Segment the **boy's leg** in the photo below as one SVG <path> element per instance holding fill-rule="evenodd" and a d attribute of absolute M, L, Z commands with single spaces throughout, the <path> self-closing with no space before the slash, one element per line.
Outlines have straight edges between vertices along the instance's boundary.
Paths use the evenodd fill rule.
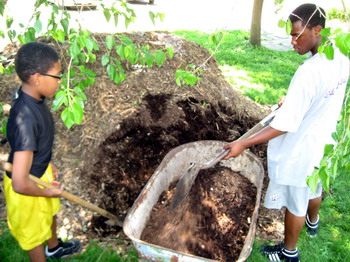
<path fill-rule="evenodd" d="M 299 236 L 305 223 L 305 216 L 300 217 L 294 215 L 286 209 L 285 216 L 285 231 L 284 235 L 285 235 L 284 243 L 284 247 L 287 249 L 292 251 L 296 249 Z"/>
<path fill-rule="evenodd" d="M 307 213 L 310 220 L 310 222 L 316 222 L 316 221 L 318 217 L 318 211 L 319 211 L 322 200 L 322 196 L 312 199 L 310 199 L 309 202 Z"/>
<path fill-rule="evenodd" d="M 30 250 L 28 250 L 28 254 L 30 258 L 31 262 L 45 262 L 46 260 L 45 254 L 44 251 L 44 246 L 42 245 L 40 245 Z"/>
<path fill-rule="evenodd" d="M 56 215 L 55 217 L 54 215 L 52 224 L 51 226 L 52 236 L 51 238 L 47 240 L 47 244 L 49 249 L 56 247 L 59 243 L 57 237 L 57 228 Z"/>
<path fill-rule="evenodd" d="M 72 240 L 65 242 L 57 238 L 57 231 L 56 216 L 54 216 L 51 228 L 52 234 L 51 238 L 46 241 L 47 242 L 47 246 L 45 249 L 45 253 L 47 257 L 58 258 L 64 257 L 72 254 L 77 252 L 80 248 L 81 247 L 81 243 L 77 240 Z"/>

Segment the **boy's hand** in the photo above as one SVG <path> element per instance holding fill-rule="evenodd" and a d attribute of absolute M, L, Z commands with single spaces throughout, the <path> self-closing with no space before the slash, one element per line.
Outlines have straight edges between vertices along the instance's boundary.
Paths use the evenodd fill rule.
<path fill-rule="evenodd" d="M 64 190 L 64 186 L 59 184 L 61 183 L 57 181 L 54 181 L 51 183 L 54 187 L 55 185 L 55 188 L 47 189 L 50 190 L 50 197 L 57 197 L 61 196 Z"/>
<path fill-rule="evenodd" d="M 52 173 L 55 179 L 58 179 L 58 172 L 56 166 L 51 162 L 50 162 Z"/>
<path fill-rule="evenodd" d="M 231 151 L 222 159 L 227 160 L 232 157 L 236 157 L 242 153 L 246 148 L 240 141 L 234 141 L 236 142 L 232 142 L 224 146 L 224 149 L 228 149 Z"/>
<path fill-rule="evenodd" d="M 283 104 L 285 100 L 286 96 L 282 96 L 279 100 L 278 103 L 278 107 L 281 107 Z"/>

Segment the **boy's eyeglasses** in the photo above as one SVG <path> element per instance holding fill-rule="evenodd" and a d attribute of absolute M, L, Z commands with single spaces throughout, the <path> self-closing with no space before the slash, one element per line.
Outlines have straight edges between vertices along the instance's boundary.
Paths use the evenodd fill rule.
<path fill-rule="evenodd" d="M 62 73 L 58 76 L 45 73 L 39 73 L 42 75 L 51 77 L 61 80 L 63 75 Z"/>

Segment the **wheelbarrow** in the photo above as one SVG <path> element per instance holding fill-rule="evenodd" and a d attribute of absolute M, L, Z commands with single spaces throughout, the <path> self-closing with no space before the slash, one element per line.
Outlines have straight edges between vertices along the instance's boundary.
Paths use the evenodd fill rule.
<path fill-rule="evenodd" d="M 141 259 L 149 261 L 184 261 L 188 262 L 211 261 L 216 261 L 194 255 L 180 252 L 146 242 L 140 239 L 143 231 L 151 214 L 152 209 L 157 203 L 162 192 L 168 190 L 171 184 L 180 178 L 194 160 L 199 163 L 206 163 L 212 159 L 220 153 L 227 142 L 207 140 L 194 142 L 181 145 L 173 149 L 166 155 L 145 186 L 129 211 L 123 226 L 124 233 L 130 238 L 137 250 Z M 246 149 L 240 156 L 219 163 L 217 164 L 228 168 L 235 172 L 238 172 L 249 180 L 257 189 L 255 206 L 251 218 L 250 227 L 240 254 L 237 261 L 244 261 L 249 257 L 253 245 L 263 182 L 264 172 L 263 166 L 258 158 Z"/>

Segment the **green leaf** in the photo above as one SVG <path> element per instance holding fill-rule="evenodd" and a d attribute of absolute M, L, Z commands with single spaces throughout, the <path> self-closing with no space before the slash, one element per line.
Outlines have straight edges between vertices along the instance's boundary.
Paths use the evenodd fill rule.
<path fill-rule="evenodd" d="M 87 98 L 85 94 L 82 90 L 82 89 L 77 86 L 74 88 L 74 91 L 81 99 L 85 101 L 86 99 L 87 101 Z"/>
<path fill-rule="evenodd" d="M 174 55 L 174 52 L 172 47 L 168 47 L 166 48 L 168 55 L 169 59 L 172 59 Z"/>
<path fill-rule="evenodd" d="M 165 14 L 163 13 L 158 13 L 158 15 L 160 19 L 161 22 L 164 22 L 165 16 Z"/>
<path fill-rule="evenodd" d="M 331 175 L 334 179 L 336 177 L 338 173 L 337 174 L 338 169 L 339 157 L 334 157 L 331 162 L 332 163 L 331 168 L 331 170 L 330 177 Z"/>
<path fill-rule="evenodd" d="M 113 47 L 115 43 L 114 38 L 112 35 L 108 35 L 106 38 L 106 45 L 108 49 L 108 50 L 112 50 Z"/>
<path fill-rule="evenodd" d="M 119 14 L 117 13 L 118 14 L 114 14 L 114 22 L 116 28 L 119 22 Z"/>
<path fill-rule="evenodd" d="M 318 185 L 319 179 L 318 170 L 316 169 L 312 175 L 307 177 L 306 182 L 309 187 L 313 192 L 314 193 L 316 193 L 316 190 Z"/>
<path fill-rule="evenodd" d="M 176 83 L 180 88 L 182 84 L 181 83 L 181 79 L 180 78 L 176 78 Z"/>
<path fill-rule="evenodd" d="M 332 144 L 326 144 L 324 150 L 324 155 L 327 155 L 335 150 L 332 149 L 334 149 L 334 145 Z"/>
<path fill-rule="evenodd" d="M 333 132 L 331 136 L 332 136 L 332 137 L 337 143 L 339 141 L 339 137 L 337 132 Z"/>
<path fill-rule="evenodd" d="M 85 43 L 86 48 L 90 51 L 92 51 L 94 46 L 94 41 L 89 37 L 90 38 L 86 38 Z"/>
<path fill-rule="evenodd" d="M 26 33 L 25 31 L 24 38 L 25 36 L 25 40 L 28 44 L 28 42 L 32 42 L 36 40 L 35 33 L 35 29 L 33 27 L 29 27 L 27 31 Z"/>
<path fill-rule="evenodd" d="M 69 22 L 70 21 L 66 18 L 62 18 L 64 19 L 61 19 L 60 23 L 62 26 L 65 33 L 68 34 Z"/>
<path fill-rule="evenodd" d="M 328 38 L 331 34 L 331 28 L 327 27 L 329 28 L 324 28 L 320 31 L 320 35 L 321 35 L 326 38 Z"/>
<path fill-rule="evenodd" d="M 117 71 L 113 80 L 116 84 L 118 84 L 125 80 L 125 76 L 126 78 L 123 67 L 122 66 L 118 66 Z"/>
<path fill-rule="evenodd" d="M 166 58 L 166 56 L 164 52 L 159 50 L 157 50 L 155 56 L 155 60 L 156 62 L 159 67 L 163 64 Z"/>
<path fill-rule="evenodd" d="M 62 91 L 60 91 L 56 93 L 55 98 L 53 102 L 53 110 L 55 111 L 59 109 L 62 105 L 66 105 L 67 107 L 68 103 L 68 98 L 66 92 Z"/>
<path fill-rule="evenodd" d="M 125 46 L 124 48 L 124 52 L 125 58 L 129 58 L 131 56 L 132 52 L 132 47 L 128 45 L 129 46 Z"/>
<path fill-rule="evenodd" d="M 116 66 L 111 64 L 108 64 L 107 68 L 107 72 L 109 77 L 113 82 L 116 74 Z"/>
<path fill-rule="evenodd" d="M 222 32 L 219 32 L 211 34 L 209 39 L 211 43 L 215 45 L 216 46 L 218 45 L 223 38 L 223 36 L 224 36 Z"/>
<path fill-rule="evenodd" d="M 146 52 L 145 55 L 145 61 L 148 67 L 151 67 L 152 66 L 154 61 L 154 57 L 150 52 Z"/>
<path fill-rule="evenodd" d="M 58 14 L 59 13 L 59 9 L 57 5 L 56 4 L 52 4 L 52 7 L 53 13 Z"/>
<path fill-rule="evenodd" d="M 81 96 L 75 96 L 73 100 L 74 100 L 73 107 L 76 107 L 76 110 L 79 110 L 83 112 L 84 106 L 84 101 Z M 76 90 L 81 90 L 81 89 L 77 87 Z M 77 105 L 74 105 L 75 104 Z"/>
<path fill-rule="evenodd" d="M 105 54 L 104 54 L 101 59 L 102 61 L 101 60 L 102 66 L 105 66 L 109 63 L 110 59 L 109 55 Z"/>
<path fill-rule="evenodd" d="M 341 33 L 335 37 L 335 44 L 339 49 L 341 52 L 342 53 L 350 58 L 350 34 L 348 33 Z"/>
<path fill-rule="evenodd" d="M 126 55 L 125 57 L 124 50 L 124 46 L 122 45 L 118 45 L 116 49 L 117 54 L 119 55 L 121 59 L 125 59 Z"/>
<path fill-rule="evenodd" d="M 65 36 L 66 34 L 62 31 L 64 30 L 59 29 L 53 32 L 53 37 L 54 39 L 63 43 L 65 40 Z"/>
<path fill-rule="evenodd" d="M 73 112 L 70 111 L 68 107 L 64 109 L 61 114 L 61 118 L 66 126 L 69 130 L 73 125 L 75 123 L 74 118 L 75 117 Z"/>
<path fill-rule="evenodd" d="M 328 45 L 324 47 L 324 54 L 326 55 L 327 59 L 332 60 L 334 59 L 334 49 L 332 45 Z"/>
<path fill-rule="evenodd" d="M 17 38 L 21 44 L 25 44 L 25 40 L 23 36 L 21 35 L 20 34 Z"/>
<path fill-rule="evenodd" d="M 155 19 L 156 15 L 151 11 L 149 11 L 149 16 L 153 24 L 154 26 L 155 24 Z"/>
<path fill-rule="evenodd" d="M 122 43 L 126 46 L 133 45 L 133 40 L 132 42 L 131 38 L 127 37 L 126 35 L 122 35 L 120 39 Z"/>
<path fill-rule="evenodd" d="M 287 23 L 286 21 L 286 26 L 285 27 L 287 35 L 291 35 L 290 34 L 292 30 L 292 23 L 290 19 L 288 19 Z"/>
<path fill-rule="evenodd" d="M 80 48 L 77 42 L 76 41 L 74 42 L 73 43 L 70 48 L 70 53 L 72 57 L 77 57 L 80 53 Z"/>
<path fill-rule="evenodd" d="M 13 22 L 13 18 L 9 17 L 6 19 L 6 27 L 8 30 L 11 26 Z"/>
<path fill-rule="evenodd" d="M 281 18 L 278 22 L 278 27 L 283 28 L 286 26 L 287 22 L 282 19 Z"/>
<path fill-rule="evenodd" d="M 103 13 L 107 21 L 108 22 L 109 22 L 111 17 L 110 10 L 106 8 L 104 8 Z"/>
<path fill-rule="evenodd" d="M 34 27 L 37 33 L 40 33 L 42 30 L 42 22 L 38 19 L 37 19 L 34 24 Z"/>
<path fill-rule="evenodd" d="M 319 177 L 321 181 L 323 187 L 328 194 L 329 191 L 330 177 L 327 173 L 325 167 L 324 167 L 320 169 L 319 170 Z"/>

